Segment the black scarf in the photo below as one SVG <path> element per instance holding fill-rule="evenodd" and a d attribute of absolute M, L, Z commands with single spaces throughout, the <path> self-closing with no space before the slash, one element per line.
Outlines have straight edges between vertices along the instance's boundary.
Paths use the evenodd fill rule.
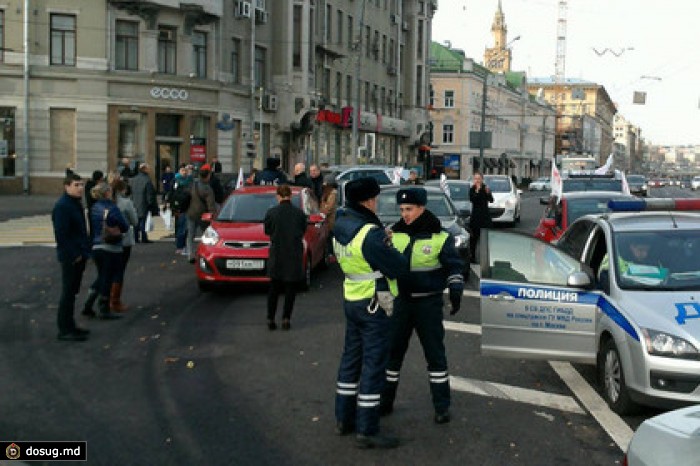
<path fill-rule="evenodd" d="M 426 210 L 410 224 L 406 224 L 402 218 L 391 227 L 394 232 L 405 233 L 410 236 L 414 236 L 418 234 L 428 234 L 439 233 L 441 230 L 441 222 L 431 211 Z"/>

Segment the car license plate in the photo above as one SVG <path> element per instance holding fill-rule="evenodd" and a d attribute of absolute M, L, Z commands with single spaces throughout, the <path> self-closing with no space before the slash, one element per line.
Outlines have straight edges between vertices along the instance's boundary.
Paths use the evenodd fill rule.
<path fill-rule="evenodd" d="M 264 260 L 240 260 L 230 259 L 226 261 L 226 269 L 252 270 L 262 270 L 264 267 Z"/>

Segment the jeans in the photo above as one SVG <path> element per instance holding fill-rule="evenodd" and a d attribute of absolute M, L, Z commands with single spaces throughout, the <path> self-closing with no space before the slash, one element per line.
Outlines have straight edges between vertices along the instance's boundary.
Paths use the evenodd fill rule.
<path fill-rule="evenodd" d="M 100 249 L 93 249 L 93 257 L 97 267 L 98 275 L 96 280 L 93 284 L 92 288 L 98 291 L 99 295 L 108 299 L 110 294 L 112 283 L 117 282 L 122 264 L 122 252 L 110 252 Z"/>
<path fill-rule="evenodd" d="M 147 231 L 146 233 L 145 226 L 147 217 L 138 217 L 138 225 L 135 231 L 135 240 L 137 243 L 142 242 L 147 242 L 148 240 Z"/>
<path fill-rule="evenodd" d="M 187 244 L 187 220 L 186 216 L 183 212 L 182 214 L 177 214 L 175 222 L 176 248 L 177 249 L 184 249 Z"/>
<path fill-rule="evenodd" d="M 186 237 L 187 239 L 186 244 L 188 256 L 189 261 L 195 258 L 195 248 L 194 239 L 197 233 L 198 229 L 202 231 L 204 230 L 204 223 L 197 219 L 192 219 L 186 216 L 187 220 L 186 222 L 187 226 L 187 233 Z"/>
<path fill-rule="evenodd" d="M 76 263 L 68 261 L 61 262 L 62 287 L 57 314 L 57 322 L 59 333 L 64 334 L 70 333 L 74 331 L 76 327 L 74 318 L 75 296 L 79 292 L 83 274 L 85 267 L 85 260 L 81 260 Z"/>

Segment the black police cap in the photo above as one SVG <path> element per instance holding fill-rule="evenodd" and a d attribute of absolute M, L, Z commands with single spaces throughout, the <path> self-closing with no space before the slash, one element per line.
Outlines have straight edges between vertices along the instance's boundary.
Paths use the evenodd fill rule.
<path fill-rule="evenodd" d="M 346 184 L 345 191 L 348 202 L 353 203 L 359 203 L 375 197 L 380 193 L 380 187 L 376 179 L 371 177 L 363 177 L 351 181 Z"/>
<path fill-rule="evenodd" d="M 411 188 L 403 188 L 397 191 L 396 196 L 396 200 L 397 204 L 411 204 L 416 205 L 423 206 L 427 204 L 427 192 L 424 188 L 416 187 Z"/>

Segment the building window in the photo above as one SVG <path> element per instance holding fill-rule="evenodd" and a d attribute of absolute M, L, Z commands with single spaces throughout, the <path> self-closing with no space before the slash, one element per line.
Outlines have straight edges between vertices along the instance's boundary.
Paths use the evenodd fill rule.
<path fill-rule="evenodd" d="M 176 62 L 177 44 L 176 40 L 177 32 L 175 28 L 165 27 L 159 27 L 158 44 L 158 71 L 161 73 L 172 74 L 176 74 Z"/>
<path fill-rule="evenodd" d="M 324 19 L 325 25 L 325 38 L 327 43 L 330 43 L 332 40 L 332 5 L 326 5 L 326 15 Z"/>
<path fill-rule="evenodd" d="M 336 72 L 336 84 L 335 88 L 336 92 L 336 99 L 337 105 L 339 108 L 342 104 L 342 93 L 343 89 L 342 84 L 343 76 L 341 72 Z"/>
<path fill-rule="evenodd" d="M 255 59 L 254 70 L 255 86 L 258 87 L 264 86 L 266 81 L 266 49 L 259 47 L 255 47 Z"/>
<path fill-rule="evenodd" d="M 435 92 L 433 87 L 432 84 L 429 87 L 429 106 L 432 107 L 435 105 Z"/>
<path fill-rule="evenodd" d="M 381 52 L 382 56 L 382 63 L 385 64 L 387 63 L 387 36 L 383 34 L 382 41 L 382 50 Z"/>
<path fill-rule="evenodd" d="M 51 29 L 51 58 L 50 63 L 53 65 L 66 65 L 75 66 L 76 60 L 76 18 L 74 15 L 52 14 L 50 19 Z"/>
<path fill-rule="evenodd" d="M 447 108 L 454 108 L 455 104 L 454 95 L 454 90 L 446 90 L 444 96 L 444 107 Z"/>
<path fill-rule="evenodd" d="M 348 106 L 350 106 L 354 105 L 353 98 L 353 84 L 355 81 L 351 75 L 347 75 L 346 78 L 346 102 Z"/>
<path fill-rule="evenodd" d="M 294 5 L 293 12 L 292 53 L 292 66 L 296 69 L 301 69 L 302 65 L 302 40 L 301 36 L 302 32 L 302 5 Z"/>
<path fill-rule="evenodd" d="M 451 144 L 453 143 L 454 131 L 454 125 L 452 124 L 443 124 L 443 133 L 442 142 L 445 144 Z"/>
<path fill-rule="evenodd" d="M 348 14 L 347 21 L 348 25 L 347 30 L 347 39 L 348 47 L 350 50 L 354 50 L 353 24 L 353 17 L 349 15 Z"/>
<path fill-rule="evenodd" d="M 379 61 L 380 53 L 380 35 L 378 30 L 374 32 L 374 39 L 372 45 L 372 49 L 375 61 Z"/>
<path fill-rule="evenodd" d="M 369 57 L 371 56 L 371 42 L 370 44 L 371 38 L 371 30 L 370 26 L 366 26 L 365 29 L 365 40 L 366 52 L 366 56 Z"/>
<path fill-rule="evenodd" d="M 424 56 L 424 40 L 423 35 L 424 23 L 422 20 L 418 22 L 418 26 L 416 35 L 416 39 L 417 51 L 416 49 L 418 59 L 422 60 Z"/>
<path fill-rule="evenodd" d="M 138 56 L 139 38 L 138 23 L 136 22 L 117 20 L 115 28 L 115 66 L 117 70 L 138 70 Z"/>
<path fill-rule="evenodd" d="M 4 10 L 0 10 L 0 63 L 4 63 L 4 43 L 5 45 L 4 36 Z"/>
<path fill-rule="evenodd" d="M 203 32 L 195 31 L 192 34 L 193 58 L 194 72 L 198 78 L 206 78 L 207 74 L 207 34 Z"/>
<path fill-rule="evenodd" d="M 416 68 L 416 95 L 415 106 L 423 106 L 423 78 L 424 80 L 423 71 L 423 67 L 419 65 Z"/>
<path fill-rule="evenodd" d="M 336 32 L 337 40 L 337 44 L 339 47 L 342 46 L 343 40 L 343 13 L 340 9 L 337 12 L 337 34 Z"/>
<path fill-rule="evenodd" d="M 0 107 L 0 177 L 6 177 L 15 176 L 15 162 L 16 158 L 15 141 L 15 107 Z"/>
<path fill-rule="evenodd" d="M 240 61 L 241 43 L 241 39 L 234 38 L 232 41 L 231 64 L 231 71 L 232 79 L 231 77 L 233 83 L 240 83 Z"/>

